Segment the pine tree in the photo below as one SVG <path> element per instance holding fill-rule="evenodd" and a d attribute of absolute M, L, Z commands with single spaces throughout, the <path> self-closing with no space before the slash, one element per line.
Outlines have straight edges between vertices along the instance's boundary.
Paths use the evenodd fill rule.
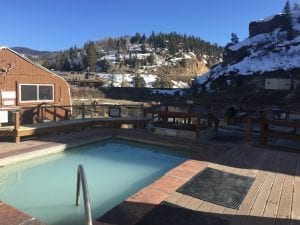
<path fill-rule="evenodd" d="M 111 67 L 109 63 L 106 59 L 104 59 L 99 61 L 98 61 L 97 65 L 101 73 L 102 72 L 108 72 Z"/>
<path fill-rule="evenodd" d="M 145 43 L 144 45 L 143 43 L 141 46 L 141 51 L 143 54 L 147 52 L 146 47 Z"/>
<path fill-rule="evenodd" d="M 292 19 L 291 7 L 290 6 L 289 0 L 287 0 L 284 7 L 283 11 L 284 21 L 282 28 L 283 30 L 287 31 L 287 39 L 290 40 L 294 38 L 295 32 L 293 28 Z"/>
<path fill-rule="evenodd" d="M 236 33 L 231 33 L 231 44 L 233 45 L 238 43 L 239 41 L 239 39 Z"/>
<path fill-rule="evenodd" d="M 97 51 L 95 43 L 91 41 L 88 41 L 84 46 L 85 54 L 84 67 L 89 67 L 90 71 L 95 71 L 96 69 L 96 65 L 98 57 L 98 51 Z"/>
<path fill-rule="evenodd" d="M 136 88 L 144 88 L 146 85 L 146 83 L 143 77 L 141 77 L 138 73 L 133 79 L 134 83 Z"/>

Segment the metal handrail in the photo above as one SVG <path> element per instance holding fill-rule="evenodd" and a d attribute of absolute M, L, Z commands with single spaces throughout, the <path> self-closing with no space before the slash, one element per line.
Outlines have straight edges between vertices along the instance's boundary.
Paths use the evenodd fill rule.
<path fill-rule="evenodd" d="M 83 196 L 85 213 L 85 224 L 88 225 L 92 225 L 91 207 L 89 194 L 88 187 L 87 183 L 84 169 L 82 165 L 80 165 L 78 166 L 77 175 L 77 182 L 76 201 L 76 206 L 79 206 L 80 187 L 80 183 L 82 183 Z"/>

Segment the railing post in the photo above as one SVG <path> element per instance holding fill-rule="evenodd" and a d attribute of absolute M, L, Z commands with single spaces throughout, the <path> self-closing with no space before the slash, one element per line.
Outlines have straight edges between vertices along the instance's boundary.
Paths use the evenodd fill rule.
<path fill-rule="evenodd" d="M 58 107 L 54 106 L 53 119 L 54 122 L 56 122 L 57 114 L 57 108 Z"/>
<path fill-rule="evenodd" d="M 246 142 L 249 146 L 252 140 L 251 129 L 252 131 L 252 121 L 250 116 L 247 116 L 246 121 Z"/>
<path fill-rule="evenodd" d="M 69 109 L 64 108 L 65 113 L 64 116 L 64 120 L 69 120 Z"/>
<path fill-rule="evenodd" d="M 82 119 L 85 119 L 85 104 L 83 102 L 82 107 Z"/>
<path fill-rule="evenodd" d="M 200 131 L 201 133 L 200 126 L 200 119 L 198 115 L 197 117 L 196 132 L 196 139 L 200 139 Z"/>
<path fill-rule="evenodd" d="M 18 111 L 16 112 L 14 112 L 15 121 L 14 122 L 14 138 L 16 143 L 20 142 L 20 137 L 18 133 L 18 132 L 20 125 L 20 112 Z"/>
<path fill-rule="evenodd" d="M 260 142 L 261 144 L 265 144 L 267 142 L 268 138 L 268 132 L 267 134 L 268 128 L 268 122 L 265 120 L 261 120 L 260 123 Z"/>
<path fill-rule="evenodd" d="M 41 109 L 41 117 L 43 123 L 44 121 L 44 107 L 42 105 L 40 109 Z"/>

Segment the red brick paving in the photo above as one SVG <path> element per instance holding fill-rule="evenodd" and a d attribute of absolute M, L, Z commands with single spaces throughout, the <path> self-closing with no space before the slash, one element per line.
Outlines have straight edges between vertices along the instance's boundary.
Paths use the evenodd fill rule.
<path fill-rule="evenodd" d="M 42 225 L 44 224 L 40 221 L 22 212 L 21 212 L 14 208 L 6 204 L 2 203 L 0 203 L 0 225 L 18 225 L 22 224 L 31 225 Z"/>

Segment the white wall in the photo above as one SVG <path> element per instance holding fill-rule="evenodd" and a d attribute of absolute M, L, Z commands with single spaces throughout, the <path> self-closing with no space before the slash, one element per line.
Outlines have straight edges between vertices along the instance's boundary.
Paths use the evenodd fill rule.
<path fill-rule="evenodd" d="M 289 79 L 270 78 L 266 78 L 268 79 L 265 79 L 265 89 L 274 90 L 289 90 L 291 86 L 291 80 Z"/>

